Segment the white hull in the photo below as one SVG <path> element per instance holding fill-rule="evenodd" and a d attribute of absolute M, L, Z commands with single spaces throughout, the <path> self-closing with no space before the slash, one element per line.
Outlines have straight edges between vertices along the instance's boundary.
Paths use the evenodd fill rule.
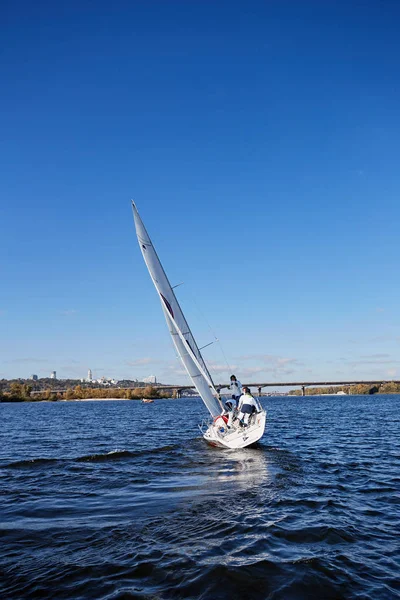
<path fill-rule="evenodd" d="M 230 429 L 217 423 L 220 418 L 218 418 L 208 427 L 203 436 L 207 443 L 213 446 L 224 448 L 236 449 L 243 448 L 255 443 L 263 436 L 266 422 L 266 411 L 264 410 L 251 417 L 250 424 L 246 427 L 240 427 L 237 420 Z"/>

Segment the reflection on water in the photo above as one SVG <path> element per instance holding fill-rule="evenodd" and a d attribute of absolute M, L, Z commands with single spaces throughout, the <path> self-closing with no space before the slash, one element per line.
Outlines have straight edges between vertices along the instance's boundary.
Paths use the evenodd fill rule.
<path fill-rule="evenodd" d="M 271 479 L 270 462 L 265 448 L 258 446 L 259 447 L 234 450 L 225 450 L 223 456 L 218 457 L 218 465 L 214 462 L 214 468 L 210 474 L 210 477 L 222 482 L 234 483 L 237 487 L 254 488 L 260 485 L 265 485 Z"/>

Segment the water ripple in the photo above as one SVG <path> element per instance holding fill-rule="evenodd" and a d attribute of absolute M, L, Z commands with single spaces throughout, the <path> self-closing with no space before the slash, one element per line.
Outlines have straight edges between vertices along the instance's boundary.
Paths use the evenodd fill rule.
<path fill-rule="evenodd" d="M 192 598 L 206 600 L 266 599 L 293 600 L 310 598 L 380 600 L 400 598 L 398 531 L 400 527 L 400 438 L 397 396 L 328 398 L 271 398 L 265 401 L 269 413 L 267 433 L 257 446 L 239 451 L 221 451 L 208 448 L 196 432 L 203 406 L 197 400 L 160 401 L 147 410 L 132 401 L 0 405 L 3 428 L 0 434 L 0 484 L 1 513 L 0 598 L 29 598 L 160 599 Z M 146 437 L 142 436 L 142 419 L 152 416 L 152 425 Z M 178 435 L 174 427 L 178 413 L 184 425 Z"/>

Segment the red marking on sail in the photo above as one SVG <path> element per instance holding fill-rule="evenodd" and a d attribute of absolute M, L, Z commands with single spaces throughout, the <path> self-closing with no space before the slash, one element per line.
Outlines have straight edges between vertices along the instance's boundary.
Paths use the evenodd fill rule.
<path fill-rule="evenodd" d="M 174 318 L 174 314 L 171 306 L 167 299 L 161 294 L 160 294 L 168 310 L 172 317 L 173 318 Z"/>

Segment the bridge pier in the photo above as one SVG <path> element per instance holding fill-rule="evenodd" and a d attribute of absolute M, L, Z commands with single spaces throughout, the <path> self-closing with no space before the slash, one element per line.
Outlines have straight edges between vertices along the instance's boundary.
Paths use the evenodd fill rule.
<path fill-rule="evenodd" d="M 305 393 L 305 386 L 304 385 L 301 387 L 302 391 L 302 396 L 303 396 L 307 395 Z"/>

